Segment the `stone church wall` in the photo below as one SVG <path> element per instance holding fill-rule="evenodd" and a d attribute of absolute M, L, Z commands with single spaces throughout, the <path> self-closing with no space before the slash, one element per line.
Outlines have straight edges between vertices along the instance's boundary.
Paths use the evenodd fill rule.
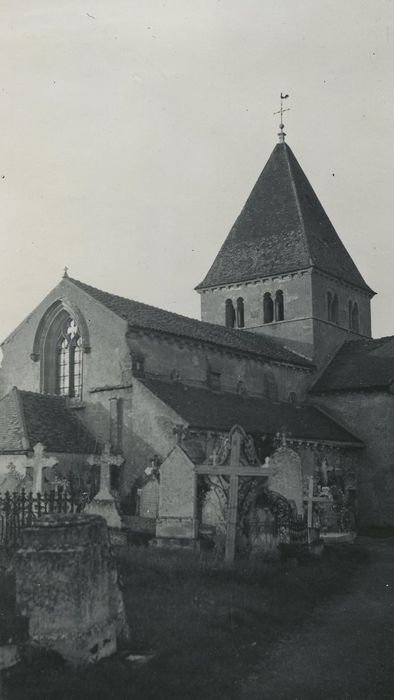
<path fill-rule="evenodd" d="M 394 405 L 394 396 L 387 391 L 381 390 L 346 392 L 335 392 L 314 397 L 314 402 L 327 410 L 333 417 L 338 419 L 365 442 L 365 448 L 360 454 L 360 464 L 358 478 L 358 501 L 360 517 L 359 526 L 363 527 L 376 526 L 394 526 L 394 436 L 393 427 Z"/>
<path fill-rule="evenodd" d="M 144 357 L 146 374 L 169 380 L 177 372 L 181 381 L 193 385 L 208 385 L 210 371 L 220 373 L 220 387 L 222 391 L 236 392 L 241 380 L 249 394 L 258 396 L 267 395 L 267 376 L 273 376 L 277 388 L 277 395 L 270 398 L 287 401 L 291 392 L 295 392 L 298 398 L 302 400 L 312 379 L 312 373 L 307 370 L 273 362 L 262 362 L 246 356 L 238 356 L 203 345 L 184 344 L 171 341 L 163 337 L 159 338 L 146 335 L 129 334 L 128 342 L 131 352 Z"/>

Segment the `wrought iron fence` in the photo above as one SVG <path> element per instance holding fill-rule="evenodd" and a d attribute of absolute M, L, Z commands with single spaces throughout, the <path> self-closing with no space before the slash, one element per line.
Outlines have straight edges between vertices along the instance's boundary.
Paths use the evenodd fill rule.
<path fill-rule="evenodd" d="M 56 513 L 66 513 L 81 512 L 88 501 L 87 495 L 77 496 L 71 495 L 60 487 L 55 490 L 43 494 L 21 491 L 10 493 L 0 494 L 0 544 L 9 548 L 14 548 L 18 546 L 21 540 L 21 530 L 25 527 L 33 525 L 36 519 L 45 514 Z"/>
<path fill-rule="evenodd" d="M 308 544 L 308 529 L 306 520 L 291 520 L 289 526 L 290 542 L 293 544 Z"/>

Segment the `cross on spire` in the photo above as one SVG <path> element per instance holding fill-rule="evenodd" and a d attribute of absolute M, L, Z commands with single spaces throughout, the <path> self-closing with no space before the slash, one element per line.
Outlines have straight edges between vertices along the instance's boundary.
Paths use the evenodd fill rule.
<path fill-rule="evenodd" d="M 287 99 L 289 96 L 289 94 L 283 94 L 281 91 L 280 96 L 280 110 L 279 110 L 273 113 L 275 114 L 273 115 L 280 114 L 280 126 L 279 124 L 280 131 L 278 134 L 279 138 L 279 142 L 284 142 L 286 134 L 285 135 L 284 128 L 283 117 L 283 113 L 287 111 L 290 111 L 290 108 L 283 108 L 283 100 Z"/>

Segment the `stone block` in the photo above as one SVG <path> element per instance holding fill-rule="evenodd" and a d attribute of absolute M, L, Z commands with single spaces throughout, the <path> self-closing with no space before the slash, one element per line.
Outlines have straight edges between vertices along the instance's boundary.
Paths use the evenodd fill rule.
<path fill-rule="evenodd" d="M 197 538 L 196 509 L 196 476 L 193 464 L 190 459 L 180 447 L 176 446 L 171 452 L 161 466 L 160 471 L 160 485 L 159 514 L 156 527 L 156 537 L 161 538 Z"/>
<path fill-rule="evenodd" d="M 280 494 L 290 501 L 294 502 L 297 508 L 297 515 L 303 515 L 303 485 L 301 459 L 297 453 L 286 447 L 282 446 L 277 449 L 269 460 L 269 465 L 270 471 L 268 485 L 269 490 L 274 491 Z"/>
<path fill-rule="evenodd" d="M 117 647 L 117 637 L 128 632 L 124 613 L 122 597 L 117 584 L 117 574 L 110 552 L 109 537 L 105 520 L 97 516 L 82 514 L 42 516 L 33 527 L 23 530 L 23 542 L 15 557 L 16 589 L 17 603 L 21 612 L 29 618 L 29 633 L 33 645 L 57 651 L 70 665 L 77 666 L 89 664 L 114 653 Z"/>

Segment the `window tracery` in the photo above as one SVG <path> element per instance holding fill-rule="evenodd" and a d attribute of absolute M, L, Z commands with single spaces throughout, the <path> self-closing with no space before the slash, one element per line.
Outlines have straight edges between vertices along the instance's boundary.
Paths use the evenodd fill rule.
<path fill-rule="evenodd" d="M 77 325 L 74 319 L 68 317 L 61 328 L 57 343 L 56 362 L 56 376 L 55 393 L 61 395 L 73 398 L 81 398 L 82 388 L 82 339 Z"/>

